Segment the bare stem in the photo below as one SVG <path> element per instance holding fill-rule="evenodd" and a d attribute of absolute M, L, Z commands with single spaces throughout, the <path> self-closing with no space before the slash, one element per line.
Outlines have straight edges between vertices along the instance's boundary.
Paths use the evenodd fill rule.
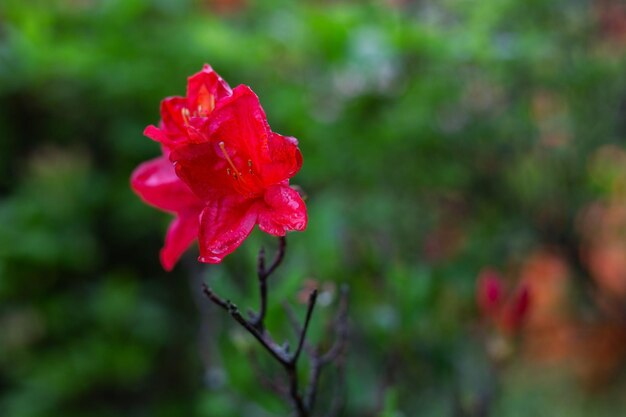
<path fill-rule="evenodd" d="M 279 239 L 279 246 L 277 252 L 273 261 L 269 268 L 266 269 L 265 251 L 263 247 L 259 252 L 257 263 L 257 273 L 259 284 L 260 304 L 259 311 L 252 321 L 252 323 L 259 332 L 264 332 L 264 321 L 267 310 L 267 302 L 268 298 L 267 293 L 267 281 L 270 276 L 282 262 L 284 258 L 286 250 L 286 240 L 284 236 L 280 236 Z"/>
<path fill-rule="evenodd" d="M 336 336 L 333 344 L 329 350 L 321 355 L 319 348 L 313 348 L 307 344 L 306 338 L 318 295 L 317 289 L 313 290 L 309 296 L 306 314 L 301 326 L 292 311 L 286 306 L 287 313 L 297 334 L 298 340 L 295 351 L 291 355 L 286 344 L 282 346 L 277 344 L 266 329 L 264 324 L 267 308 L 267 280 L 281 263 L 285 255 L 286 241 L 284 237 L 280 237 L 278 250 L 270 266 L 266 268 L 265 250 L 261 249 L 258 257 L 257 272 L 259 283 L 260 308 L 258 314 L 252 314 L 249 319 L 243 316 L 235 304 L 218 296 L 211 288 L 203 283 L 203 292 L 209 300 L 224 310 L 262 345 L 265 350 L 281 365 L 287 374 L 288 384 L 288 394 L 298 417 L 310 417 L 315 399 L 320 374 L 323 366 L 337 359 L 344 350 L 347 337 L 347 288 L 342 288 L 340 303 L 338 313 L 334 323 Z M 304 349 L 311 362 L 311 369 L 307 386 L 304 395 L 300 392 L 298 376 L 298 361 Z M 261 380 L 276 391 L 281 391 L 278 385 L 268 384 L 267 378 Z"/>
<path fill-rule="evenodd" d="M 316 302 L 318 294 L 317 288 L 310 293 L 309 297 L 307 311 L 305 318 L 304 325 L 301 332 L 296 350 L 291 358 L 291 362 L 294 364 L 297 362 L 303 348 L 305 340 L 309 325 Z"/>
<path fill-rule="evenodd" d="M 290 359 L 284 349 L 278 345 L 265 333 L 260 333 L 251 322 L 246 319 L 240 312 L 236 305 L 227 300 L 224 300 L 216 294 L 207 286 L 203 283 L 203 292 L 210 300 L 224 309 L 243 327 L 256 338 L 263 347 L 278 361 L 282 363 L 290 361 Z"/>

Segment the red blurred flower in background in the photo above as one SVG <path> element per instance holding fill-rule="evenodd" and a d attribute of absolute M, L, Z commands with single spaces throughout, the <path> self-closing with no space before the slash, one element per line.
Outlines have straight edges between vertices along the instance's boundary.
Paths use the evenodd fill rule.
<path fill-rule="evenodd" d="M 202 71 L 189 78 L 186 97 L 167 98 L 162 102 L 160 127 L 149 126 L 144 134 L 163 145 L 164 156 L 140 165 L 133 174 L 131 180 L 132 188 L 147 203 L 177 216 L 168 229 L 165 246 L 160 254 L 164 269 L 170 270 L 186 249 L 198 237 L 201 262 L 218 263 L 241 244 L 256 225 L 269 234 L 280 236 L 291 230 L 305 230 L 307 222 L 306 208 L 299 194 L 289 186 L 289 179 L 298 172 L 302 164 L 302 158 L 295 138 L 285 137 L 272 132 L 256 95 L 248 87 L 241 85 L 233 90 L 206 64 Z"/>
<path fill-rule="evenodd" d="M 486 318 L 502 332 L 508 334 L 512 334 L 521 328 L 527 316 L 530 303 L 530 295 L 528 287 L 523 283 L 518 286 L 512 293 L 505 294 L 505 284 L 498 272 L 492 269 L 485 269 L 480 272 L 477 287 L 477 302 L 482 314 Z"/>

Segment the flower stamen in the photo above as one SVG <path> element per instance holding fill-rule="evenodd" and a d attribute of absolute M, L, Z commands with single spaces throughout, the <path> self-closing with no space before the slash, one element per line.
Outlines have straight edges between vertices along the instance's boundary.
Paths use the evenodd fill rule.
<path fill-rule="evenodd" d="M 216 99 L 214 95 L 209 92 L 207 88 L 203 85 L 200 89 L 197 100 L 197 112 L 200 117 L 205 117 L 214 110 L 215 106 Z"/>
<path fill-rule="evenodd" d="M 223 141 L 220 141 L 218 145 L 222 151 L 222 153 L 232 169 L 233 169 L 235 178 L 237 178 L 237 176 L 241 177 L 242 175 L 237 168 L 227 152 Z M 227 173 L 230 175 L 228 168 L 227 169 Z"/>
<path fill-rule="evenodd" d="M 190 112 L 188 108 L 184 107 L 181 111 L 181 115 L 185 124 L 185 125 L 189 125 Z"/>

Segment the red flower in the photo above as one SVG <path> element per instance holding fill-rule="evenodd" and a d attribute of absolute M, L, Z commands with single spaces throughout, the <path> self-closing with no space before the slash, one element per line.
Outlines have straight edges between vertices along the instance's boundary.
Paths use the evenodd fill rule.
<path fill-rule="evenodd" d="M 272 235 L 283 236 L 289 230 L 305 230 L 307 222 L 306 208 L 298 192 L 289 187 L 288 180 L 301 168 L 302 158 L 295 139 L 279 135 L 271 131 L 257 97 L 247 86 L 238 86 L 233 91 L 232 96 L 222 99 L 208 118 L 201 131 L 202 142 L 189 142 L 173 149 L 170 159 L 174 162 L 177 174 L 205 204 L 200 219 L 199 243 L 202 262 L 219 263 L 223 257 L 235 250 L 251 232 L 255 225 L 259 224 L 260 229 Z"/>
<path fill-rule="evenodd" d="M 509 334 L 519 330 L 527 316 L 530 300 L 530 296 L 528 286 L 524 284 L 519 285 L 513 293 L 505 295 L 503 280 L 497 272 L 491 269 L 484 269 L 479 275 L 479 279 L 477 285 L 477 302 L 481 311 L 484 316 L 502 331 Z"/>
<path fill-rule="evenodd" d="M 165 156 L 147 162 L 139 166 L 132 175 L 132 188 L 147 203 L 177 216 L 170 226 L 160 258 L 165 269 L 170 270 L 189 245 L 199 236 L 201 262 L 218 263 L 241 244 L 256 225 L 269 234 L 283 236 L 288 230 L 304 230 L 307 223 L 306 208 L 298 193 L 288 186 L 288 180 L 301 168 L 302 160 L 296 139 L 282 136 L 271 131 L 257 97 L 247 86 L 238 86 L 234 91 L 206 64 L 202 71 L 188 79 L 187 97 L 166 98 L 162 103 L 160 127 L 150 126 L 143 133 L 163 145 Z"/>
<path fill-rule="evenodd" d="M 502 303 L 504 290 L 502 280 L 497 272 L 491 269 L 484 269 L 479 275 L 479 279 L 477 289 L 477 299 L 478 305 L 484 316 L 492 318 L 496 317 L 499 313 Z"/>

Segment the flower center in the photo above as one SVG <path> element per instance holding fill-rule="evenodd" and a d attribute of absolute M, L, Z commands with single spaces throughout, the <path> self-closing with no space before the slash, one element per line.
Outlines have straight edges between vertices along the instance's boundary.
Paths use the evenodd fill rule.
<path fill-rule="evenodd" d="M 190 112 L 188 108 L 185 107 L 181 109 L 181 115 L 186 126 L 189 125 Z"/>
<path fill-rule="evenodd" d="M 224 156 L 229 166 L 226 169 L 228 176 L 232 176 L 236 183 L 235 189 L 241 193 L 247 195 L 254 195 L 258 190 L 257 188 L 259 183 L 255 184 L 254 178 L 249 178 L 253 182 L 246 181 L 242 172 L 237 167 L 228 153 L 225 144 L 222 140 L 218 145 Z M 252 177 L 254 174 L 252 167 L 252 160 L 247 160 L 248 172 Z"/>
<path fill-rule="evenodd" d="M 233 170 L 234 171 L 233 176 L 234 176 L 236 180 L 238 177 L 242 177 L 241 171 L 240 173 L 237 168 L 227 152 L 225 146 L 225 144 L 222 140 L 218 145 L 222 151 L 222 152 L 228 163 Z M 241 178 L 242 180 L 243 182 L 243 178 Z M 230 171 L 229 174 L 230 176 Z"/>
<path fill-rule="evenodd" d="M 186 126 L 190 125 L 189 124 L 190 117 L 206 117 L 214 110 L 216 101 L 215 96 L 209 93 L 207 89 L 203 86 L 201 90 L 197 99 L 197 106 L 194 112 L 192 114 L 188 107 L 183 107 L 181 110 L 181 115 Z"/>
<path fill-rule="evenodd" d="M 206 117 L 210 113 L 212 112 L 215 107 L 215 96 L 209 92 L 205 86 L 203 85 L 200 90 L 197 100 L 197 115 L 202 117 Z"/>

